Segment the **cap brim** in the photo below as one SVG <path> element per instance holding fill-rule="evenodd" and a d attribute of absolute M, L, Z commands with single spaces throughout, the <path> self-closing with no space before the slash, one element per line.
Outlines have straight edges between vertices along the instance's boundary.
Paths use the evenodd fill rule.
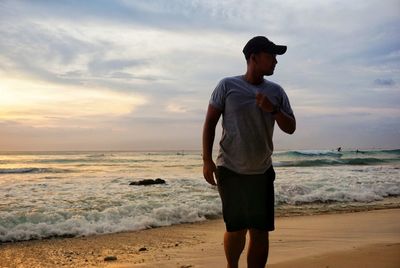
<path fill-rule="evenodd" d="M 279 45 L 275 45 L 274 49 L 274 53 L 278 55 L 283 55 L 287 50 L 287 46 Z"/>

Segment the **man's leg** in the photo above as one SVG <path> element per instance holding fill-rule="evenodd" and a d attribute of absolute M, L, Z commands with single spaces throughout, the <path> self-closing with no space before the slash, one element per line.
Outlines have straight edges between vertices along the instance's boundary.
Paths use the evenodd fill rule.
<path fill-rule="evenodd" d="M 224 245 L 225 253 L 228 264 L 227 263 L 227 268 L 237 268 L 240 256 L 245 246 L 247 230 L 239 230 L 241 231 L 229 232 L 225 232 L 224 239 Z"/>
<path fill-rule="evenodd" d="M 257 230 L 255 229 L 250 229 L 250 239 L 247 258 L 248 268 L 264 268 L 267 262 L 269 246 L 269 240 L 268 231 Z"/>

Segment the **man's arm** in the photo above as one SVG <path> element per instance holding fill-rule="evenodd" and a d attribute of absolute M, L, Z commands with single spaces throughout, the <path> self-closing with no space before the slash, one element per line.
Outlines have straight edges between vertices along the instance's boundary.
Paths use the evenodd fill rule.
<path fill-rule="evenodd" d="M 280 129 L 286 133 L 291 134 L 295 133 L 296 127 L 296 121 L 294 115 L 295 114 L 290 115 L 280 110 L 276 111 L 274 110 L 276 109 L 266 96 L 260 93 L 257 93 L 256 98 L 256 102 L 259 107 L 266 112 L 268 112 L 275 113 L 274 117 L 277 122 Z"/>
<path fill-rule="evenodd" d="M 282 111 L 278 111 L 274 116 L 274 117 L 278 124 L 279 128 L 283 131 L 288 134 L 292 134 L 295 132 L 296 128 L 296 121 L 294 115 L 289 115 Z"/>
<path fill-rule="evenodd" d="M 217 185 L 214 178 L 214 174 L 216 170 L 216 166 L 212 158 L 212 152 L 215 135 L 216 126 L 221 115 L 222 111 L 218 109 L 211 105 L 209 105 L 208 108 L 203 130 L 203 135 L 202 139 L 203 147 L 203 175 L 207 182 L 212 185 Z"/>

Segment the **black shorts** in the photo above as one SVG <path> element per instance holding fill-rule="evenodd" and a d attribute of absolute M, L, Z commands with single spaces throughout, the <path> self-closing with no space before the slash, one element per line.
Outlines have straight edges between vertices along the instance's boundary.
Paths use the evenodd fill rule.
<path fill-rule="evenodd" d="M 226 230 L 230 232 L 248 229 L 255 229 L 267 231 L 272 231 L 275 229 L 274 224 L 274 188 L 275 172 L 272 166 L 263 174 L 255 175 L 245 175 L 236 173 L 220 165 L 217 170 L 217 180 L 219 193 L 222 201 L 223 211 L 223 216 L 226 226 Z"/>

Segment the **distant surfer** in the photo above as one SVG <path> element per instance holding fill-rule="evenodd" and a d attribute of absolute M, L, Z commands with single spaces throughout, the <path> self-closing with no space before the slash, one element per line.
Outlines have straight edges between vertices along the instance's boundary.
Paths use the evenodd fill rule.
<path fill-rule="evenodd" d="M 342 148 L 341 150 L 341 147 L 338 147 L 337 150 L 339 152 L 341 152 Z"/>

